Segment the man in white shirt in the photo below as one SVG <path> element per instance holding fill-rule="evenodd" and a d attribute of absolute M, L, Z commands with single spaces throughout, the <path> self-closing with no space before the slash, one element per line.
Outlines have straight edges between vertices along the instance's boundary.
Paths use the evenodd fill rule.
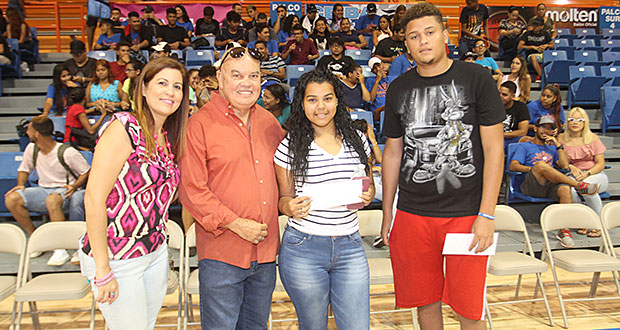
<path fill-rule="evenodd" d="M 18 168 L 17 185 L 5 194 L 5 205 L 16 220 L 28 234 L 32 234 L 35 229 L 28 212 L 48 213 L 51 221 L 65 221 L 64 212 L 70 212 L 70 220 L 84 220 L 83 201 L 84 192 L 77 190 L 86 183 L 90 166 L 84 157 L 75 149 L 57 142 L 53 139 L 52 134 L 54 129 L 52 120 L 44 116 L 37 116 L 31 120 L 27 133 L 32 143 L 25 148 L 22 162 Z M 67 251 L 63 249 L 55 250 L 47 264 L 51 266 L 59 266 L 68 261 L 70 257 Z M 33 170 L 37 171 L 39 178 L 38 187 L 25 187 L 29 176 Z"/>

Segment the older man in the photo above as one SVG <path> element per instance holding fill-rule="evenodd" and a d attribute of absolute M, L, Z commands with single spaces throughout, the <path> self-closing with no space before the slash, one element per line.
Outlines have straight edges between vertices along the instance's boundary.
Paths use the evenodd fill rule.
<path fill-rule="evenodd" d="M 273 158 L 276 148 L 283 137 L 281 128 L 273 115 L 263 108 L 255 104 L 259 96 L 261 80 L 259 54 L 242 47 L 234 47 L 222 57 L 220 69 L 218 73 L 219 93 L 212 93 L 210 101 L 188 121 L 186 153 L 181 162 L 182 178 L 180 197 L 183 204 L 196 220 L 197 248 L 199 260 L 199 273 L 202 329 L 266 329 L 275 282 L 276 271 L 275 259 L 279 244 L 278 223 L 278 190 L 274 171 Z"/>

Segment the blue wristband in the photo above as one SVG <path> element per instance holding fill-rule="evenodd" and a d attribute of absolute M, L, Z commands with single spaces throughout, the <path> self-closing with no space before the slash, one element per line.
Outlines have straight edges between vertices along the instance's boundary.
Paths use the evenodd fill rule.
<path fill-rule="evenodd" d="M 493 216 L 485 213 L 479 212 L 478 215 L 479 216 L 483 217 L 490 220 L 494 220 L 496 218 Z"/>

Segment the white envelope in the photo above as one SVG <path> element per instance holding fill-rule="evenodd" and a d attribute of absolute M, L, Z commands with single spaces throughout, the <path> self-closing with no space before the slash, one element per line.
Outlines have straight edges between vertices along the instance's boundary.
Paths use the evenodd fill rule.
<path fill-rule="evenodd" d="M 443 255 L 472 255 L 489 256 L 495 254 L 498 240 L 498 233 L 494 233 L 494 240 L 492 245 L 484 251 L 480 253 L 475 253 L 477 245 L 469 252 L 469 247 L 472 242 L 474 237 L 474 233 L 447 233 L 445 239 L 443 250 Z"/>
<path fill-rule="evenodd" d="M 362 202 L 362 199 L 359 197 L 362 193 L 363 184 L 362 180 L 343 180 L 341 181 L 325 183 L 319 185 L 303 186 L 300 192 L 299 196 L 308 196 L 312 199 L 310 210 L 323 209 L 328 209 L 336 207 L 342 207 L 346 205 Z"/>

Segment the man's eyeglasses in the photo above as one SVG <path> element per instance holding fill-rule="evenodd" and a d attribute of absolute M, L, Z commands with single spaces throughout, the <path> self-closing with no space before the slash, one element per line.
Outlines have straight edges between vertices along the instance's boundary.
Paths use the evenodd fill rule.
<path fill-rule="evenodd" d="M 126 73 L 131 72 L 136 70 L 132 68 L 125 68 L 125 70 L 124 70 Z"/>
<path fill-rule="evenodd" d="M 585 122 L 585 119 L 583 118 L 568 118 L 567 120 L 570 122 L 574 122 L 581 123 Z"/>
<path fill-rule="evenodd" d="M 238 58 L 243 57 L 246 53 L 246 52 L 253 58 L 260 61 L 262 57 L 262 55 L 257 49 L 253 48 L 237 47 L 233 47 L 235 48 L 232 48 L 228 51 L 226 53 L 222 59 L 221 64 L 223 64 L 229 55 L 233 58 Z"/>

